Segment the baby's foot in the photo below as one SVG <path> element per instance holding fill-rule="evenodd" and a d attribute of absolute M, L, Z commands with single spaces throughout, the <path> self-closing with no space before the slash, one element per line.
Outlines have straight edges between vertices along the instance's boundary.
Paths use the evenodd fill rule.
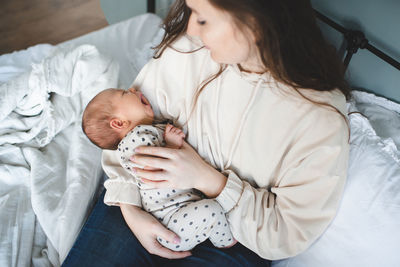
<path fill-rule="evenodd" d="M 229 245 L 228 245 L 223 248 L 230 248 L 234 246 L 238 241 L 237 240 L 233 238 L 233 242 Z"/>
<path fill-rule="evenodd" d="M 165 141 L 167 145 L 167 147 L 177 148 L 181 148 L 183 144 L 183 140 L 185 137 L 185 135 L 182 130 L 170 124 L 167 124 L 165 129 L 164 136 Z"/>

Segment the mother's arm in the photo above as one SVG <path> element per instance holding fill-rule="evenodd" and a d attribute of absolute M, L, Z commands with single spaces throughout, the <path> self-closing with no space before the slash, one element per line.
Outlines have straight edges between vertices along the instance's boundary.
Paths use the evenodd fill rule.
<path fill-rule="evenodd" d="M 106 191 L 104 199 L 104 203 L 108 205 L 112 205 L 117 206 L 121 203 L 129 204 L 141 207 L 141 199 L 139 191 L 134 179 L 128 174 L 126 172 L 121 165 L 118 159 L 116 152 L 111 150 L 103 150 L 102 155 L 102 165 L 103 169 L 108 177 L 104 184 Z"/>
<path fill-rule="evenodd" d="M 146 165 L 161 167 L 164 171 L 155 171 L 137 170 L 137 175 L 153 181 L 146 181 L 160 187 L 188 188 L 193 187 L 202 191 L 210 197 L 217 195 L 216 199 L 228 214 L 228 219 L 234 236 L 238 241 L 264 258 L 273 259 L 280 259 L 293 256 L 303 251 L 320 236 L 335 216 L 343 190 L 346 175 L 349 143 L 348 145 L 347 127 L 340 117 L 336 125 L 327 119 L 328 125 L 316 125 L 299 134 L 300 141 L 296 142 L 286 155 L 275 183 L 269 188 L 255 188 L 232 171 L 228 171 L 228 178 L 216 173 L 197 153 L 186 144 L 184 149 L 176 150 L 162 148 L 140 147 L 138 153 L 143 154 L 135 156 L 135 162 Z"/>
<path fill-rule="evenodd" d="M 110 150 L 103 150 L 102 161 L 103 168 L 109 178 L 105 183 L 106 193 L 103 201 L 108 205 L 112 205 L 119 206 L 126 223 L 145 249 L 150 253 L 163 257 L 173 259 L 186 257 L 191 255 L 189 251 L 181 252 L 176 252 L 162 246 L 157 240 L 157 236 L 161 237 L 173 243 L 180 243 L 179 237 L 174 232 L 170 231 L 149 213 L 141 209 L 141 199 L 138 187 L 132 178 L 123 168 L 119 162 L 115 152 Z"/>

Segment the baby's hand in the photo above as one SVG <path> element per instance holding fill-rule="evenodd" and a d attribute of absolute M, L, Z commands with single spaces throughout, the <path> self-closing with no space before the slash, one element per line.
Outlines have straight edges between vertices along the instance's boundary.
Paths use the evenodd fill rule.
<path fill-rule="evenodd" d="M 166 142 L 167 147 L 174 148 L 181 148 L 183 144 L 183 140 L 185 137 L 185 135 L 181 129 L 177 128 L 170 124 L 167 124 L 165 130 L 164 134 L 164 138 Z"/>

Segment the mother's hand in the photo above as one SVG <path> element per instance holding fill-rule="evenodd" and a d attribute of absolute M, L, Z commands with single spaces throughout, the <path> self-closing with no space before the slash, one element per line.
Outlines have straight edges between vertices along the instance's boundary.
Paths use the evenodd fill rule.
<path fill-rule="evenodd" d="M 184 251 L 180 252 L 174 251 L 164 247 L 157 241 L 157 237 L 160 237 L 172 243 L 177 244 L 180 242 L 179 237 L 173 232 L 169 230 L 150 214 L 138 207 L 132 205 L 126 204 L 120 204 L 120 208 L 124 218 L 129 227 L 141 244 L 149 253 L 160 256 L 165 258 L 174 259 L 183 258 L 191 255 L 190 251 Z"/>
<path fill-rule="evenodd" d="M 207 196 L 211 198 L 218 196 L 226 184 L 227 178 L 203 160 L 193 148 L 183 140 L 183 146 L 179 149 L 160 147 L 143 146 L 135 149 L 135 155 L 131 159 L 134 163 L 159 169 L 157 170 L 150 170 L 135 168 L 134 170 L 144 183 L 148 184 L 156 188 L 167 188 L 186 189 L 195 188 L 201 191 Z"/>

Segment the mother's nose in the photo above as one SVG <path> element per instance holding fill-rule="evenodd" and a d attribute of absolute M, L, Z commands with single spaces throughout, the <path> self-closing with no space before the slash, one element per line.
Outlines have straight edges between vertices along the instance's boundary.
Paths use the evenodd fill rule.
<path fill-rule="evenodd" d="M 189 36 L 199 37 L 199 25 L 196 23 L 195 18 L 192 13 L 189 18 L 188 24 L 186 32 Z"/>

